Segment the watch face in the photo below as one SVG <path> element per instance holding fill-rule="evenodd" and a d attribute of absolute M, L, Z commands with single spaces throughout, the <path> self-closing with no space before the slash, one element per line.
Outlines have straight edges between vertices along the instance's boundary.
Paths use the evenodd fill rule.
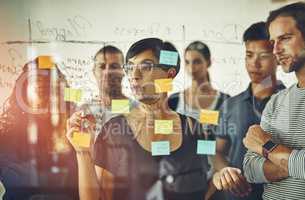
<path fill-rule="evenodd" d="M 263 148 L 269 151 L 270 150 L 276 146 L 276 144 L 271 141 L 266 142 L 263 146 Z"/>

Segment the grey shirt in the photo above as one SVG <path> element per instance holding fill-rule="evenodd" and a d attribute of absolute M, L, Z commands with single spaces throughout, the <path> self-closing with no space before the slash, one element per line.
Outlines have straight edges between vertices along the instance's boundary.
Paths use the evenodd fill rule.
<path fill-rule="evenodd" d="M 263 165 L 266 159 L 263 157 L 249 150 L 245 156 L 243 165 L 246 178 L 249 182 L 258 183 L 265 183 L 264 188 L 263 199 L 268 200 L 284 200 L 305 199 L 305 119 L 305 89 L 298 88 L 296 84 L 282 91 L 277 94 L 272 96 L 265 109 L 262 116 L 261 125 L 262 129 L 272 135 L 272 140 L 276 143 L 284 145 L 292 149 L 293 150 L 289 157 L 288 166 L 289 175 L 286 179 L 276 182 L 269 182 L 265 177 L 263 169 Z"/>

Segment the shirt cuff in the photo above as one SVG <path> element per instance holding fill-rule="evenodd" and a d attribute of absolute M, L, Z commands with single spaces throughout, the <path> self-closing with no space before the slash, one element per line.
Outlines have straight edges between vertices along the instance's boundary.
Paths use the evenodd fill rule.
<path fill-rule="evenodd" d="M 305 150 L 293 150 L 290 155 L 288 161 L 288 172 L 289 176 L 300 179 L 305 179 Z"/>
<path fill-rule="evenodd" d="M 257 172 L 258 179 L 259 181 L 257 182 L 262 183 L 268 183 L 270 182 L 266 179 L 264 171 L 264 164 L 266 160 L 266 158 L 262 157 L 260 157 L 258 164 L 258 174 Z"/>

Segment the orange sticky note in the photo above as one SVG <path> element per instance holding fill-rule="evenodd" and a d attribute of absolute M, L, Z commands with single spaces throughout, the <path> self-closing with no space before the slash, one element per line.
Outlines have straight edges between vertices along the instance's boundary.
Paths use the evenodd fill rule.
<path fill-rule="evenodd" d="M 39 56 L 38 59 L 38 68 L 41 69 L 50 69 L 54 67 L 54 63 L 52 57 L 50 56 Z"/>
<path fill-rule="evenodd" d="M 158 79 L 154 81 L 155 85 L 156 94 L 157 93 L 162 93 L 172 91 L 173 86 L 172 81 L 174 80 L 170 79 Z"/>
<path fill-rule="evenodd" d="M 90 134 L 81 132 L 75 132 L 73 133 L 72 142 L 80 147 L 84 147 L 86 148 L 90 147 L 90 141 L 91 137 Z"/>
<path fill-rule="evenodd" d="M 219 111 L 209 110 L 202 109 L 200 113 L 200 123 L 209 124 L 218 125 L 219 113 Z"/>

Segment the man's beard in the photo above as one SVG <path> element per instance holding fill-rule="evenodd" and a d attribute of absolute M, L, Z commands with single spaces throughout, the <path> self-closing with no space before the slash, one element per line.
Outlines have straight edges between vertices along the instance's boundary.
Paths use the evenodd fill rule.
<path fill-rule="evenodd" d="M 294 72 L 292 71 L 298 72 L 301 68 L 305 66 L 305 49 L 303 49 L 299 55 L 295 58 L 289 70 L 289 72 Z"/>

